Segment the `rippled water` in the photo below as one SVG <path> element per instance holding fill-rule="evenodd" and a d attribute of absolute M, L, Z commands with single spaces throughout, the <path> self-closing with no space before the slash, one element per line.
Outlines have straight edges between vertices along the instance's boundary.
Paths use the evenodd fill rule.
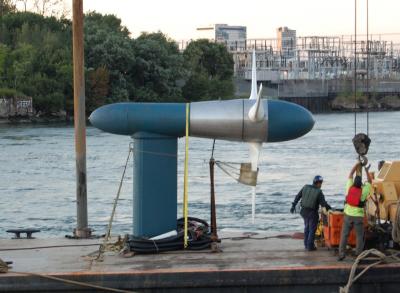
<path fill-rule="evenodd" d="M 323 190 L 329 203 L 335 207 L 341 207 L 346 177 L 356 157 L 351 141 L 354 134 L 354 114 L 315 115 L 316 125 L 311 132 L 298 140 L 282 143 L 264 144 L 261 158 L 259 180 L 256 198 L 256 224 L 251 224 L 251 188 L 237 183 L 217 168 L 216 175 L 217 216 L 219 229 L 289 231 L 301 229 L 302 222 L 299 214 L 291 215 L 289 211 L 294 196 L 303 185 L 310 182 L 315 174 L 321 174 L 325 179 Z M 45 125 L 38 126 L 26 125 L 17 126 L 1 125 L 0 130 L 0 224 L 0 237 L 9 237 L 5 231 L 11 228 L 34 227 L 42 229 L 38 237 L 70 235 L 75 225 L 76 206 L 75 201 L 75 165 L 73 128 L 69 126 Z M 99 234 L 104 233 L 127 155 L 130 138 L 105 133 L 88 126 L 87 133 L 88 211 L 90 226 Z M 212 144 L 211 140 L 190 138 L 189 214 L 209 220 L 209 176 L 208 165 Z M 391 160 L 400 159 L 400 112 L 370 113 L 370 134 L 372 142 L 368 156 L 375 170 L 378 161 L 382 159 Z M 127 179 L 122 189 L 121 200 L 117 209 L 113 233 L 130 233 L 132 224 L 132 165 L 131 161 Z M 246 144 L 216 141 L 215 157 L 219 161 L 242 162 L 247 160 L 247 148 Z M 179 139 L 179 212 L 181 215 L 182 191 L 182 176 L 184 140 Z M 365 115 L 358 115 L 359 126 L 357 131 L 366 131 Z"/>

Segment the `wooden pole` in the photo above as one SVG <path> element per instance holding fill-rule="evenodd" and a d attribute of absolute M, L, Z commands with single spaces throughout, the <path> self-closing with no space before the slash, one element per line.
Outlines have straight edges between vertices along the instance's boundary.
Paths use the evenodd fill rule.
<path fill-rule="evenodd" d="M 216 241 L 218 237 L 217 234 L 216 212 L 215 198 L 214 179 L 214 168 L 215 162 L 214 158 L 211 158 L 209 162 L 210 172 L 210 208 L 211 216 L 210 214 L 211 222 L 211 236 L 213 241 Z"/>
<path fill-rule="evenodd" d="M 214 252 L 220 252 L 222 251 L 219 246 L 218 243 L 217 225 L 216 216 L 216 206 L 215 199 L 214 178 L 214 171 L 215 161 L 213 157 L 214 156 L 212 156 L 209 162 L 210 172 L 210 199 L 211 221 L 211 251 Z M 215 145 L 215 141 L 214 139 L 214 143 Z M 213 148 L 214 150 L 214 146 L 213 144 Z"/>
<path fill-rule="evenodd" d="M 88 227 L 87 202 L 87 192 L 86 159 L 86 126 L 85 103 L 84 63 L 84 50 L 83 27 L 83 22 L 84 18 L 83 13 L 83 0 L 73 0 L 73 60 L 74 82 L 74 114 L 75 136 L 76 168 L 77 184 L 76 188 L 77 210 L 77 225 L 73 235 L 79 238 L 86 238 L 90 237 L 91 231 Z"/>

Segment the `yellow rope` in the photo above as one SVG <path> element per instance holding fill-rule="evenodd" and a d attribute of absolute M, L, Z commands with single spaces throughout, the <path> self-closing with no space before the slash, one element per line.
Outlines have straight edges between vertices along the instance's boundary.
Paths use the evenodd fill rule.
<path fill-rule="evenodd" d="M 188 161 L 189 139 L 189 114 L 190 106 L 188 102 L 186 105 L 186 123 L 185 144 L 185 151 L 184 172 L 184 194 L 183 205 L 184 227 L 184 248 L 187 248 L 188 244 L 188 238 L 187 232 L 188 226 Z"/>

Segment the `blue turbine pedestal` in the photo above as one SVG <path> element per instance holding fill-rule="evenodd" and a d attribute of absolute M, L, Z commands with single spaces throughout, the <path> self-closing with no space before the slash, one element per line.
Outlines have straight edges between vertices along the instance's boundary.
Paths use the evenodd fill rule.
<path fill-rule="evenodd" d="M 133 135 L 134 142 L 133 193 L 133 235 L 152 237 L 176 229 L 177 209 L 177 138 L 145 132 L 139 132 Z"/>

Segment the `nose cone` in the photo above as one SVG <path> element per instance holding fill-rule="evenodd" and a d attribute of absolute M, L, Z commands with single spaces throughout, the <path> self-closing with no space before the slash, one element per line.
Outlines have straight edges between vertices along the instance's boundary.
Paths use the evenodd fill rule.
<path fill-rule="evenodd" d="M 185 103 L 117 103 L 103 106 L 94 111 L 89 118 L 92 125 L 106 132 L 123 135 L 132 135 L 138 132 L 148 132 L 163 135 L 177 137 L 183 136 L 185 133 L 186 107 Z"/>
<path fill-rule="evenodd" d="M 277 142 L 295 139 L 304 135 L 312 129 L 315 123 L 315 121 L 311 113 L 306 109 L 296 104 L 278 100 L 269 100 L 268 103 L 268 142 Z"/>
<path fill-rule="evenodd" d="M 118 104 L 112 104 L 103 106 L 93 111 L 89 118 L 90 121 L 93 126 L 106 132 L 117 134 L 125 134 L 125 135 L 129 134 L 127 130 L 127 106 L 123 103 Z"/>

